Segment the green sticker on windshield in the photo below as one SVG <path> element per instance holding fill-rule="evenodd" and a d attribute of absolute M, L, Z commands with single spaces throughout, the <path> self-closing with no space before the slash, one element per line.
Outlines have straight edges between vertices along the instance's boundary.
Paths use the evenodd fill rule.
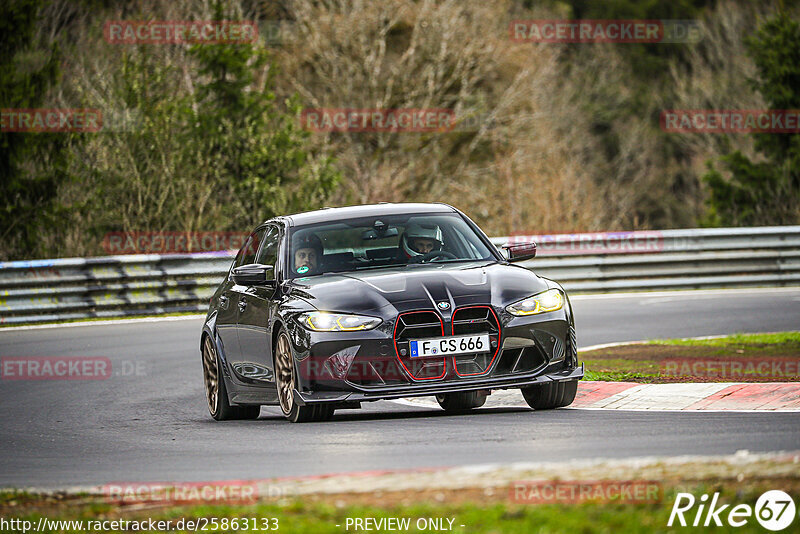
<path fill-rule="evenodd" d="M 309 267 L 307 266 L 302 266 L 296 269 L 299 274 L 303 274 L 309 271 Z"/>

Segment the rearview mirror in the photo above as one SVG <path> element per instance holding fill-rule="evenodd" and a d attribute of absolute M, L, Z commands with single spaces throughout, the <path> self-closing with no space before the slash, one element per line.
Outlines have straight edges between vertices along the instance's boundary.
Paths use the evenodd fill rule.
<path fill-rule="evenodd" d="M 535 242 L 530 242 L 528 243 L 507 243 L 501 247 L 506 251 L 508 261 L 513 263 L 535 258 L 537 246 Z"/>
<path fill-rule="evenodd" d="M 232 273 L 232 277 L 235 283 L 239 285 L 249 286 L 264 285 L 270 285 L 274 283 L 273 271 L 275 267 L 261 264 L 248 264 L 233 269 Z"/>
<path fill-rule="evenodd" d="M 365 240 L 382 239 L 397 236 L 399 233 L 397 227 L 388 227 L 381 231 L 375 229 L 365 230 L 362 234 L 362 239 Z"/>

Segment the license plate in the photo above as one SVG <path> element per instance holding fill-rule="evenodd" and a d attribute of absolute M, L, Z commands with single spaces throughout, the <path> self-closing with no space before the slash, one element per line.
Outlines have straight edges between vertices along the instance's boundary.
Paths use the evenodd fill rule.
<path fill-rule="evenodd" d="M 410 357 L 414 358 L 419 357 L 424 357 L 473 353 L 490 352 L 489 334 L 476 335 L 458 336 L 410 340 Z"/>

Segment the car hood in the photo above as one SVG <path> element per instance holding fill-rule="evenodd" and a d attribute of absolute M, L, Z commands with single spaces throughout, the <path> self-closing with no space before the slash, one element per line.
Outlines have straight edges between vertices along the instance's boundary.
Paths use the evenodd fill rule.
<path fill-rule="evenodd" d="M 476 304 L 491 304 L 497 308 L 550 288 L 547 281 L 522 267 L 492 262 L 472 262 L 467 264 L 428 264 L 342 273 L 334 273 L 294 280 L 288 283 L 290 297 L 301 298 L 320 310 L 330 311 L 388 315 L 415 309 L 435 309 L 439 303 L 448 302 L 452 309 L 462 306 Z"/>

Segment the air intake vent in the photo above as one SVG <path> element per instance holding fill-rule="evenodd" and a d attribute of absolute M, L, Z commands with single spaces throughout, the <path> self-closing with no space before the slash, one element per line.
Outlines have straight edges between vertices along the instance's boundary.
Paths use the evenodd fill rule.
<path fill-rule="evenodd" d="M 415 312 L 406 312 L 399 315 L 395 326 L 394 339 L 396 351 L 401 364 L 411 377 L 416 380 L 429 380 L 443 378 L 446 371 L 445 358 L 441 357 L 429 358 L 410 358 L 409 340 L 444 336 L 444 326 L 441 317 L 433 311 L 417 311 Z"/>
<path fill-rule="evenodd" d="M 541 350 L 536 346 L 527 346 L 529 347 L 508 349 L 503 350 L 500 356 L 493 375 L 494 376 L 524 373 L 536 371 L 545 365 L 547 360 Z"/>
<path fill-rule="evenodd" d="M 500 333 L 499 322 L 492 308 L 488 306 L 474 306 L 454 310 L 452 322 L 452 335 L 464 335 L 489 333 L 491 351 L 472 354 L 462 354 L 453 357 L 456 373 L 460 376 L 470 376 L 484 374 L 488 372 L 498 352 Z"/>

